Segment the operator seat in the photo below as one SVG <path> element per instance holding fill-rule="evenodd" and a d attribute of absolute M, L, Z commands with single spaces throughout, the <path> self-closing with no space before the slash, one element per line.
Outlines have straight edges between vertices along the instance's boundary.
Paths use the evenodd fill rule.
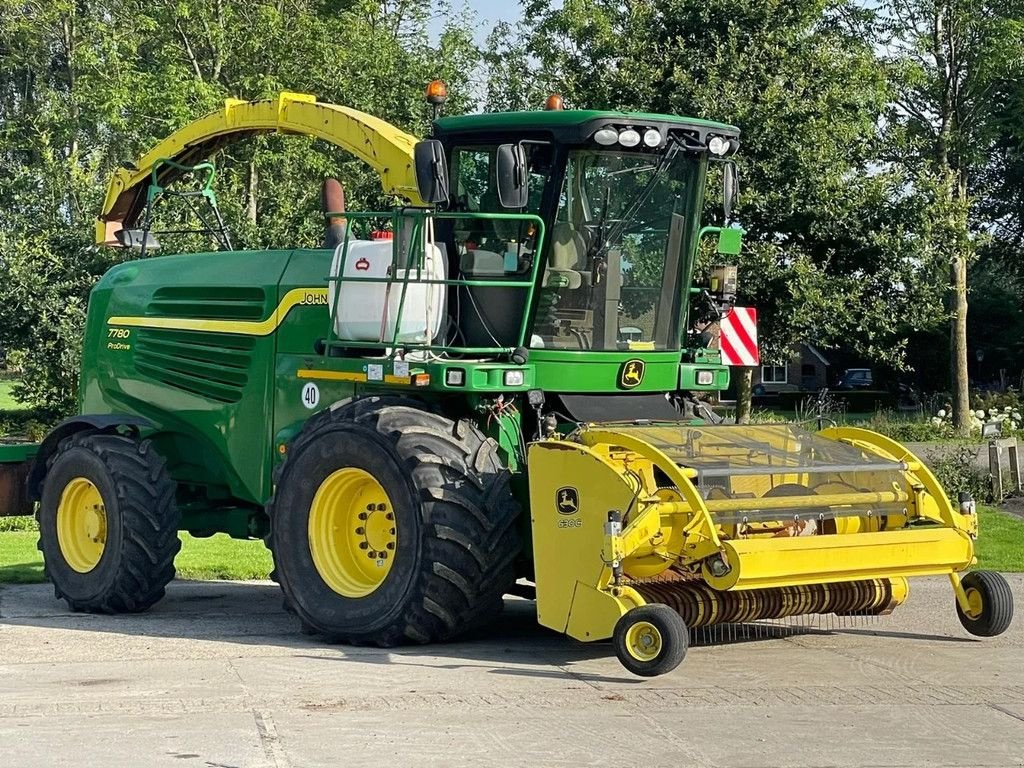
<path fill-rule="evenodd" d="M 552 229 L 550 255 L 543 282 L 544 287 L 564 287 L 572 290 L 582 287 L 583 275 L 577 268 L 585 263 L 587 251 L 587 245 L 583 235 L 567 222 L 557 222 Z"/>

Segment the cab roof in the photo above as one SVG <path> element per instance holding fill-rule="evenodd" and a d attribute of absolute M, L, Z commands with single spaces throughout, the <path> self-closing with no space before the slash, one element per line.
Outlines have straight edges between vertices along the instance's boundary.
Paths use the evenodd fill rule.
<path fill-rule="evenodd" d="M 578 141 L 588 137 L 602 125 L 675 127 L 692 130 L 702 136 L 710 133 L 728 136 L 738 136 L 740 131 L 737 127 L 724 123 L 673 115 L 605 110 L 539 110 L 531 111 L 484 113 L 439 118 L 433 122 L 435 133 L 442 135 L 457 133 L 502 133 L 512 131 L 535 132 L 548 132 L 565 141 Z"/>

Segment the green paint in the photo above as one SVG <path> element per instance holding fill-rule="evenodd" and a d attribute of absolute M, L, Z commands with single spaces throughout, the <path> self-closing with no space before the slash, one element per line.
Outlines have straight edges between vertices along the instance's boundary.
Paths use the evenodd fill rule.
<path fill-rule="evenodd" d="M 38 451 L 39 444 L 37 443 L 6 439 L 0 442 L 0 464 L 21 463 L 34 457 Z"/>
<path fill-rule="evenodd" d="M 743 230 L 732 228 L 721 228 L 719 234 L 717 253 L 725 255 L 738 255 L 741 253 Z"/>
<path fill-rule="evenodd" d="M 552 110 L 477 114 L 439 118 L 434 123 L 436 131 L 443 134 L 474 131 L 514 131 L 547 130 L 581 126 L 594 121 L 605 120 L 611 123 L 665 123 L 679 125 L 690 125 L 719 130 L 728 134 L 738 133 L 738 128 L 724 123 L 686 117 L 660 114 L 594 110 Z"/>

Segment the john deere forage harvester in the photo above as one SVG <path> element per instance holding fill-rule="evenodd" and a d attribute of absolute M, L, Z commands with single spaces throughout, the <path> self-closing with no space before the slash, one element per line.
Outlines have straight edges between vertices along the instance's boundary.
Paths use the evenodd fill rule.
<path fill-rule="evenodd" d="M 715 280 L 715 290 L 695 285 L 697 253 L 716 242 L 722 258 L 738 252 L 740 231 L 702 222 L 707 167 L 722 166 L 726 219 L 734 192 L 738 130 L 730 125 L 668 115 L 555 109 L 439 118 L 424 142 L 359 111 L 288 93 L 273 101 L 236 102 L 178 131 L 112 179 L 97 226 L 97 242 L 137 249 L 142 256 L 113 267 L 92 290 L 84 342 L 79 414 L 56 427 L 41 444 L 0 447 L 7 514 L 36 506 L 47 575 L 74 611 L 140 611 L 159 600 L 173 575 L 179 532 L 266 538 L 287 603 L 307 627 L 341 641 L 387 645 L 448 639 L 495 616 L 507 592 L 535 589 L 540 623 L 585 642 L 612 638 L 621 663 L 641 676 L 667 672 L 683 659 L 689 628 L 811 614 L 882 614 L 905 601 L 908 576 L 947 574 L 962 625 L 973 635 L 997 635 L 1009 626 L 1013 600 L 998 574 L 971 571 L 978 525 L 971 503 L 953 505 L 928 469 L 903 446 L 866 430 L 833 427 L 814 433 L 793 425 L 722 425 L 700 398 L 727 387 L 729 374 L 705 327 L 731 308 L 732 280 Z M 310 135 L 340 145 L 378 170 L 385 191 L 408 203 L 387 213 L 344 212 L 337 183 L 327 185 L 328 224 L 323 247 L 236 252 L 218 215 L 205 158 L 232 140 L 271 130 Z M 219 252 L 149 257 L 159 245 L 153 212 L 189 171 L 202 182 L 188 202 L 208 207 L 208 234 L 223 246 Z"/>

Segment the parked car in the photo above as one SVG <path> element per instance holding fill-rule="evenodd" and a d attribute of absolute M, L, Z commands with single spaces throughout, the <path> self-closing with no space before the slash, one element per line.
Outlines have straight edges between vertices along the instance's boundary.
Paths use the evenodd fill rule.
<path fill-rule="evenodd" d="M 874 385 L 874 378 L 872 369 L 866 368 L 851 368 L 845 370 L 840 379 L 836 388 L 840 390 L 858 390 L 871 389 Z"/>

